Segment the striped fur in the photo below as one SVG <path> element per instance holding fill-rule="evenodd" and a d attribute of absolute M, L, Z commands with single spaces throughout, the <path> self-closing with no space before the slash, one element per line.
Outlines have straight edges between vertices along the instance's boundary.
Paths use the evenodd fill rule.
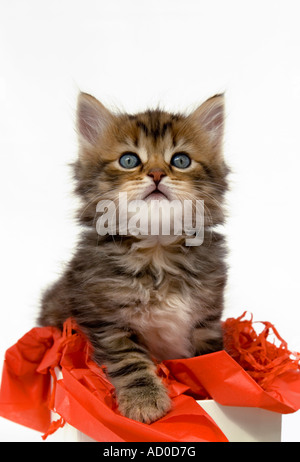
<path fill-rule="evenodd" d="M 66 318 L 72 316 L 88 337 L 93 347 L 95 361 L 106 365 L 109 376 L 115 387 L 119 408 L 124 415 L 139 421 L 149 423 L 161 417 L 170 409 L 170 400 L 166 390 L 156 374 L 153 359 L 159 360 L 187 357 L 215 351 L 222 348 L 222 334 L 220 321 L 223 307 L 223 293 L 226 280 L 226 266 L 224 262 L 226 248 L 223 237 L 215 232 L 214 227 L 224 222 L 223 198 L 227 188 L 227 169 L 222 156 L 223 112 L 223 97 L 219 95 L 207 101 L 189 116 L 171 114 L 158 110 L 132 115 L 111 113 L 90 95 L 80 94 L 78 109 L 78 127 L 80 143 L 79 159 L 74 166 L 77 193 L 83 201 L 77 217 L 84 229 L 74 256 L 60 279 L 44 293 L 39 320 L 41 325 L 53 325 L 61 327 Z M 205 208 L 205 232 L 203 245 L 196 247 L 186 247 L 181 236 L 170 243 L 159 236 L 136 237 L 132 236 L 98 236 L 95 227 L 96 205 L 101 198 L 116 200 L 118 192 L 127 192 L 130 198 L 140 199 L 153 180 L 148 174 L 155 167 L 165 172 L 161 181 L 172 199 L 204 198 Z M 127 151 L 137 153 L 142 163 L 131 171 L 123 170 L 118 163 L 120 155 Z M 187 152 L 193 161 L 190 168 L 181 171 L 170 164 L 171 155 L 178 152 Z"/>

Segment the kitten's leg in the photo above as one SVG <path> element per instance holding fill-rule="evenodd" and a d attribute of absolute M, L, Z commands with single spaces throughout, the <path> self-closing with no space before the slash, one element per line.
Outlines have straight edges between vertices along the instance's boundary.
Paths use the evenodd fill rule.
<path fill-rule="evenodd" d="M 93 356 L 95 361 L 99 364 L 106 365 L 109 377 L 116 390 L 117 401 L 120 412 L 127 417 L 145 423 L 150 423 L 160 418 L 167 413 L 171 406 L 171 402 L 167 390 L 162 383 L 160 379 L 156 374 L 156 367 L 149 357 L 147 350 L 142 346 L 138 344 L 134 335 L 128 331 L 109 326 L 105 322 L 105 327 L 100 328 L 98 322 L 98 327 L 93 329 L 89 328 L 87 331 L 94 349 Z"/>
<path fill-rule="evenodd" d="M 194 355 L 197 356 L 214 352 L 219 351 L 223 349 L 223 335 L 222 326 L 219 317 L 216 320 L 213 316 L 195 326 L 192 332 L 192 342 L 194 349 Z"/>

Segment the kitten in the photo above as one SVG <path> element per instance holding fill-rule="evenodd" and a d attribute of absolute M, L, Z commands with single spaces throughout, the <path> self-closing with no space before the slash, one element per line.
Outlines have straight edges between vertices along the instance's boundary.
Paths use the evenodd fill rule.
<path fill-rule="evenodd" d="M 82 198 L 82 206 L 78 214 L 79 221 L 84 228 L 77 250 L 62 276 L 43 296 L 39 324 L 61 327 L 67 317 L 73 317 L 92 344 L 94 360 L 100 365 L 106 364 L 109 377 L 115 388 L 120 413 L 128 417 L 148 424 L 160 418 L 170 409 L 171 403 L 167 392 L 156 372 L 155 360 L 192 357 L 222 349 L 221 317 L 223 306 L 223 293 L 226 280 L 225 249 L 224 238 L 215 231 L 214 226 L 224 223 L 223 200 L 227 187 L 227 168 L 222 155 L 224 111 L 224 99 L 221 94 L 211 98 L 189 115 L 172 114 L 159 110 L 151 110 L 133 115 L 112 113 L 91 95 L 81 93 L 78 100 L 77 123 L 79 138 L 79 158 L 74 164 L 77 194 Z M 205 217 L 204 240 L 201 246 L 186 246 L 184 234 L 166 241 L 160 236 L 98 235 L 95 224 L 97 202 L 105 199 L 116 202 L 120 192 L 126 192 L 131 199 L 183 200 L 190 198 L 204 200 Z"/>

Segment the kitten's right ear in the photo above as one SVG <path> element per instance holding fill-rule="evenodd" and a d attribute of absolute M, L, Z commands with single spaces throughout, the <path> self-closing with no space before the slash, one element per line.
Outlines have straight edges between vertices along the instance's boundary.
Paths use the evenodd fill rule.
<path fill-rule="evenodd" d="M 113 115 L 94 97 L 86 93 L 81 92 L 78 97 L 77 112 L 77 129 L 79 134 L 80 140 L 86 144 L 94 145 L 104 131 L 109 125 L 113 117 Z"/>

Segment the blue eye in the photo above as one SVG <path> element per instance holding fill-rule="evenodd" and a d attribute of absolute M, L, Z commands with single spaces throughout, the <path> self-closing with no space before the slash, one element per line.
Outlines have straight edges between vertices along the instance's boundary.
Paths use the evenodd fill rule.
<path fill-rule="evenodd" d="M 134 153 L 130 152 L 126 152 L 120 157 L 119 162 L 122 167 L 126 169 L 132 169 L 138 166 L 141 162 L 138 156 Z"/>
<path fill-rule="evenodd" d="M 191 160 L 189 156 L 185 153 L 177 153 L 175 154 L 174 154 L 171 160 L 171 165 L 181 169 L 184 169 L 190 166 L 191 162 Z"/>

